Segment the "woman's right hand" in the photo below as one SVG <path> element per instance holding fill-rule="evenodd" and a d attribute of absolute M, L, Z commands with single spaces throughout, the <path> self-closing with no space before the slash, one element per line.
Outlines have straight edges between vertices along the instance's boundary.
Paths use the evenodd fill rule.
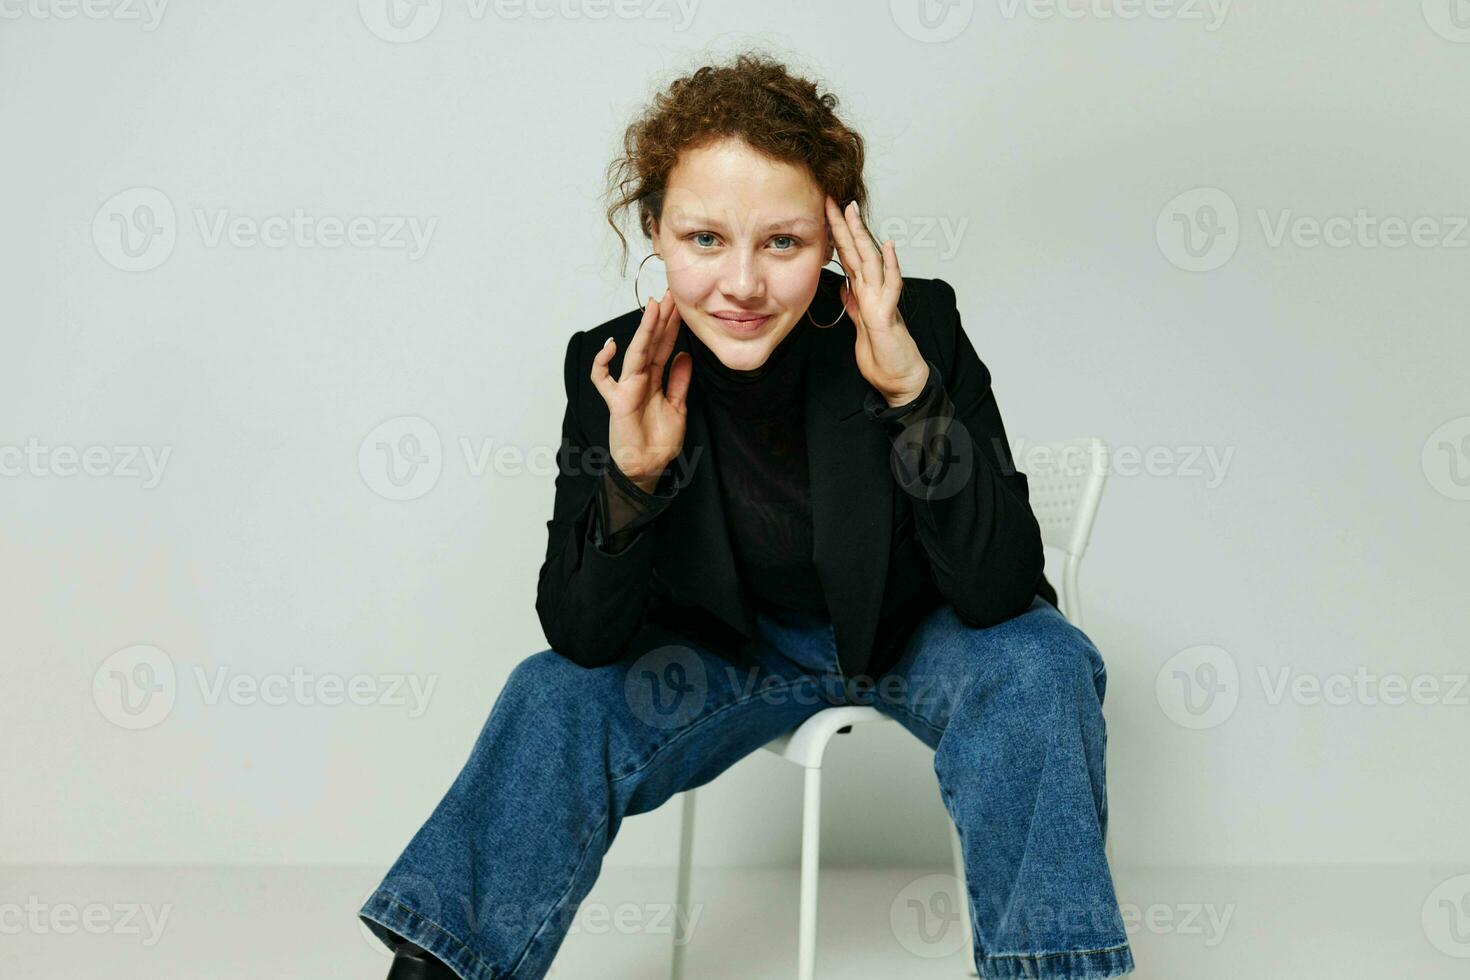
<path fill-rule="evenodd" d="M 662 387 L 662 373 L 677 336 L 681 318 L 670 291 L 659 302 L 650 300 L 623 360 L 620 378 L 614 382 L 607 367 L 616 352 L 616 341 L 609 338 L 592 362 L 591 379 L 609 409 L 609 452 L 616 466 L 645 491 L 652 492 L 663 470 L 680 452 L 685 436 L 687 415 L 686 396 L 692 373 L 692 358 L 686 351 L 675 357 L 669 375 L 667 392 Z"/>

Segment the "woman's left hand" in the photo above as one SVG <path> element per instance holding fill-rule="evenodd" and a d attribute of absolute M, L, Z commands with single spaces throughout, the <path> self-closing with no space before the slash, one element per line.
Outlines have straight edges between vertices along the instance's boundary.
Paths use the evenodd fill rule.
<path fill-rule="evenodd" d="M 881 253 L 874 245 L 853 202 L 843 211 L 829 195 L 825 200 L 828 222 L 847 280 L 840 290 L 846 313 L 856 322 L 856 361 L 861 374 L 892 408 L 916 399 L 928 379 L 929 368 L 896 307 L 903 282 L 892 240 L 884 241 Z"/>

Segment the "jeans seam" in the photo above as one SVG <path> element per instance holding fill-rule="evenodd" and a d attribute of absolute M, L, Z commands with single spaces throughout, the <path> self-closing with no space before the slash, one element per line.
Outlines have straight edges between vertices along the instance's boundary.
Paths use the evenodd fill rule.
<path fill-rule="evenodd" d="M 985 954 L 985 959 L 1019 958 L 1034 959 L 1063 956 L 1071 956 L 1118 951 L 1128 948 L 1128 942 L 1112 946 L 1091 949 L 1071 950 L 1066 950 L 1043 953 L 1001 953 Z"/>
<path fill-rule="evenodd" d="M 906 705 L 884 701 L 884 707 L 903 714 L 930 729 L 942 737 L 945 733 L 946 729 L 938 726 L 909 709 Z"/>
<path fill-rule="evenodd" d="M 843 671 L 840 656 L 840 652 L 837 648 L 835 625 L 829 621 L 827 629 L 830 637 L 833 649 L 833 656 L 832 660 L 836 669 L 835 671 L 844 689 L 847 687 L 847 677 Z"/>
<path fill-rule="evenodd" d="M 581 854 L 562 893 L 532 934 L 510 972 L 513 977 L 524 962 L 535 942 L 553 916 L 566 906 L 566 897 L 576 882 L 578 873 L 585 863 L 593 842 L 597 835 L 607 824 L 607 815 L 589 835 L 583 845 Z"/>
<path fill-rule="evenodd" d="M 478 956 L 472 947 L 438 923 L 418 911 L 398 901 L 397 897 L 388 892 L 383 893 L 390 904 L 397 907 L 422 920 L 459 946 L 489 973 L 492 978 L 498 977 L 498 971 Z"/>
<path fill-rule="evenodd" d="M 729 710 L 771 693 L 773 688 L 768 687 L 762 692 L 738 699 L 722 706 L 704 715 L 694 722 L 680 730 L 675 736 L 658 745 L 650 755 L 637 768 L 611 778 L 609 783 L 617 783 L 648 768 L 666 748 L 673 745 L 708 722 Z M 779 690 L 789 690 L 797 681 L 783 679 Z"/>

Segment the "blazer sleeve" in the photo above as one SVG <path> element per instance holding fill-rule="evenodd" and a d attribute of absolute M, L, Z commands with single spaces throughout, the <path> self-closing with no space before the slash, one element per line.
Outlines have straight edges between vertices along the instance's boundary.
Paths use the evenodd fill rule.
<path fill-rule="evenodd" d="M 663 477 L 652 493 L 645 491 L 624 474 L 614 461 L 609 461 L 598 491 L 599 504 L 594 519 L 593 542 L 612 554 L 621 553 L 640 533 L 642 528 L 656 517 L 673 498 L 674 494 L 663 490 Z"/>
<path fill-rule="evenodd" d="M 898 486 L 912 498 L 917 536 L 929 560 L 938 588 L 964 622 L 977 627 L 993 626 L 1025 611 L 1040 588 L 1045 563 L 1039 524 L 1030 506 L 1027 477 L 1015 466 L 991 384 L 991 373 L 976 353 L 963 328 L 953 288 L 942 279 L 935 279 L 934 310 L 941 360 L 951 366 L 949 378 L 944 377 L 934 360 L 928 360 L 930 375 L 923 392 L 908 404 L 889 409 L 875 390 L 868 393 L 866 415 L 886 426 L 893 441 L 892 469 Z"/>
<path fill-rule="evenodd" d="M 656 527 L 643 527 L 653 514 L 651 507 L 628 540 L 618 540 L 621 550 L 609 551 L 601 529 L 602 508 L 609 502 L 601 491 L 611 465 L 603 433 L 595 444 L 581 427 L 578 403 L 581 331 L 570 338 L 564 360 L 564 381 L 567 403 L 562 423 L 552 518 L 547 522 L 548 539 L 545 557 L 538 574 L 536 611 L 547 640 L 553 650 L 581 666 L 592 668 L 617 661 L 644 617 L 649 600 Z M 671 483 L 662 481 L 655 496 L 666 502 L 675 494 Z"/>

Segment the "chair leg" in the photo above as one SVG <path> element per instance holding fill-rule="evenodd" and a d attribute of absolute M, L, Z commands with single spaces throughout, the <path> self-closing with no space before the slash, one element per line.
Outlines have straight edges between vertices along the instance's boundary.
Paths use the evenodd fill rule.
<path fill-rule="evenodd" d="M 962 847 L 956 826 L 951 819 L 949 824 L 954 872 L 958 888 L 958 909 L 962 918 L 967 954 L 967 962 L 971 964 L 969 972 L 971 976 L 978 976 L 978 972 L 974 967 L 974 944 Z"/>
<path fill-rule="evenodd" d="M 798 980 L 814 980 L 815 968 L 817 900 L 820 839 L 821 770 L 817 768 L 806 768 L 804 783 L 803 832 L 800 898 Z"/>
<path fill-rule="evenodd" d="M 690 885 L 695 812 L 696 790 L 690 789 L 682 794 L 680 838 L 674 918 L 674 941 L 671 980 L 682 980 L 685 954 L 690 937 L 688 933 Z"/>

